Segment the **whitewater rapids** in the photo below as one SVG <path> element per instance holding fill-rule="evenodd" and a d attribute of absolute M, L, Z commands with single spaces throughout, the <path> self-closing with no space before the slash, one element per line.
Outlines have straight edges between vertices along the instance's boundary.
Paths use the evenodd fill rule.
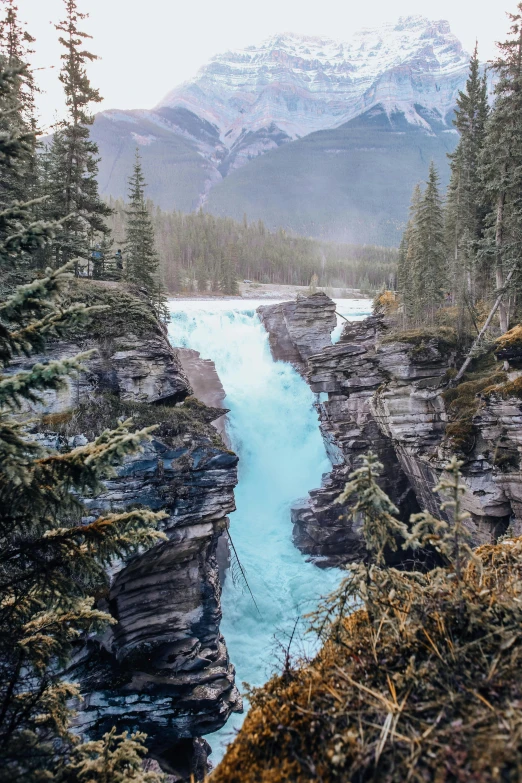
<path fill-rule="evenodd" d="M 285 646 L 297 619 L 314 608 L 319 599 L 338 584 L 342 573 L 335 569 L 323 570 L 308 562 L 292 543 L 290 509 L 295 501 L 307 495 L 308 490 L 320 486 L 322 474 L 331 469 L 320 434 L 314 396 L 305 382 L 290 364 L 273 361 L 268 344 L 268 336 L 256 313 L 257 306 L 275 302 L 244 300 L 171 300 L 170 339 L 173 345 L 197 350 L 203 358 L 213 360 L 226 393 L 224 406 L 230 409 L 227 419 L 227 431 L 232 449 L 239 455 L 239 482 L 235 492 L 237 510 L 230 516 L 230 533 L 258 608 L 243 585 L 227 576 L 223 590 L 221 631 L 224 635 L 231 660 L 236 668 L 236 683 L 241 690 L 243 681 L 256 686 L 264 683 L 280 667 L 281 645 Z M 208 737 L 213 748 L 212 761 L 216 765 L 245 715 L 233 715 L 223 729 Z M 369 300 L 337 300 L 338 311 L 352 320 L 360 320 L 370 313 Z M 303 633 L 307 624 L 300 622 L 291 651 L 294 655 L 309 654 L 315 649 L 315 640 Z M 338 339 L 343 323 L 339 318 L 339 325 L 332 336 L 333 342 Z"/>

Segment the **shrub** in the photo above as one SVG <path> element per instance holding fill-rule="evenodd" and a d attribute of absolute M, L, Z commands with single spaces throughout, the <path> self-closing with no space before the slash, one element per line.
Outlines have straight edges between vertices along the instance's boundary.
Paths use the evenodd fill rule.
<path fill-rule="evenodd" d="M 434 546 L 446 564 L 427 573 L 399 571 L 379 566 L 375 560 L 353 566 L 339 589 L 325 600 L 311 621 L 325 643 L 319 655 L 250 692 L 251 709 L 239 734 L 212 777 L 213 783 L 273 783 L 308 780 L 395 783 L 431 781 L 469 783 L 517 782 L 522 777 L 522 685 L 519 674 L 522 661 L 522 537 L 470 550 L 464 513 L 459 504 L 463 493 L 457 460 L 452 459 L 437 491 L 448 492 L 445 507 L 451 511 L 451 526 L 424 513 L 414 517 L 403 547 Z"/>

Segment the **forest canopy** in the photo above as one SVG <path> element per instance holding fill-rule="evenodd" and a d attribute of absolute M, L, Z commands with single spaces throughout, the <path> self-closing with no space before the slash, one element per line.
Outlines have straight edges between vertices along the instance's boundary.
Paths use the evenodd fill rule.
<path fill-rule="evenodd" d="M 165 212 L 148 201 L 148 207 L 153 223 L 157 249 L 160 259 L 163 281 L 170 292 L 219 291 L 229 293 L 227 279 L 234 276 L 259 282 L 309 286 L 313 274 L 318 276 L 318 285 L 343 288 L 359 288 L 363 290 L 378 290 L 384 287 L 394 288 L 398 251 L 393 248 L 329 243 L 291 235 L 282 230 L 269 231 L 262 221 L 248 222 L 246 218 L 240 223 L 230 218 L 216 217 L 201 210 L 195 213 Z M 114 212 L 107 221 L 117 244 L 125 235 L 125 216 L 127 207 L 122 200 L 109 199 L 109 205 Z"/>

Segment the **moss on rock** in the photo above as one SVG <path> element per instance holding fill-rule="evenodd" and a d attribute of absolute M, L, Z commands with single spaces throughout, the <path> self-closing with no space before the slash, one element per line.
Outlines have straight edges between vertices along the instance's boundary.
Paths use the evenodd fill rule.
<path fill-rule="evenodd" d="M 486 390 L 486 394 L 489 396 L 493 395 L 497 395 L 505 399 L 512 397 L 522 399 L 522 376 L 515 379 L 494 385 L 493 385 Z"/>
<path fill-rule="evenodd" d="M 496 341 L 497 349 L 503 350 L 506 349 L 519 349 L 522 353 L 522 324 L 518 324 L 507 332 L 499 337 Z"/>
<path fill-rule="evenodd" d="M 207 436 L 217 445 L 222 446 L 221 438 L 215 429 L 209 426 L 212 421 L 226 413 L 226 409 L 211 408 L 193 397 L 187 397 L 183 403 L 173 406 L 123 400 L 116 395 L 108 393 L 96 396 L 72 411 L 44 416 L 36 428 L 42 431 L 53 431 L 66 438 L 82 433 L 91 441 L 105 430 L 115 427 L 120 420 L 132 419 L 137 428 L 157 426 L 155 436 L 169 445 L 177 445 L 183 437 L 188 435 Z"/>
<path fill-rule="evenodd" d="M 480 408 L 482 402 L 496 385 L 504 383 L 507 378 L 506 373 L 500 370 L 491 351 L 473 361 L 473 372 L 466 373 L 463 381 L 456 386 L 446 389 L 442 394 L 446 407 L 449 421 L 446 427 L 445 437 L 450 441 L 451 448 L 465 454 L 471 453 L 479 431 L 473 421 Z"/>
<path fill-rule="evenodd" d="M 140 290 L 134 286 L 112 283 L 104 281 L 82 280 L 81 278 L 70 281 L 68 295 L 70 302 L 84 302 L 88 307 L 97 306 L 105 308 L 94 313 L 86 330 L 85 336 L 94 339 L 104 339 L 119 338 L 122 342 L 129 333 L 139 337 L 156 333 L 162 333 L 162 328 L 153 310 Z"/>
<path fill-rule="evenodd" d="M 458 338 L 456 330 L 452 327 L 448 326 L 440 326 L 441 327 L 411 329 L 403 331 L 393 331 L 382 338 L 382 344 L 397 342 L 411 344 L 416 351 L 423 350 L 433 344 L 442 355 L 446 355 L 456 350 L 458 343 Z"/>

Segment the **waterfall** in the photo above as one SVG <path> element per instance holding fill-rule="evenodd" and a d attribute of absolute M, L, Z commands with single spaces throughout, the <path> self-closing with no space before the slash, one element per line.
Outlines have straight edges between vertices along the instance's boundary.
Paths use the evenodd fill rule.
<path fill-rule="evenodd" d="M 308 490 L 320 486 L 322 474 L 331 469 L 320 434 L 314 396 L 305 382 L 289 364 L 273 361 L 268 344 L 268 337 L 254 310 L 261 302 L 247 300 L 172 300 L 169 332 L 172 345 L 198 350 L 203 358 L 213 360 L 226 393 L 224 404 L 229 410 L 227 429 L 232 448 L 239 456 L 239 481 L 236 491 L 237 510 L 230 518 L 231 535 L 259 610 L 255 606 L 248 591 L 227 576 L 222 595 L 223 617 L 221 627 L 236 674 L 238 688 L 244 680 L 251 685 L 262 685 L 277 669 L 278 641 L 285 645 L 298 617 L 312 610 L 319 599 L 338 584 L 341 573 L 335 569 L 323 570 L 308 562 L 293 545 L 291 535 L 290 507 L 298 499 L 307 495 Z M 208 737 L 213 748 L 212 761 L 217 763 L 244 717 L 235 714 L 223 729 Z M 357 321 L 369 314 L 369 302 L 365 300 L 340 300 L 337 304 L 339 312 Z M 298 632 L 292 651 L 296 653 L 313 652 L 314 640 Z"/>

